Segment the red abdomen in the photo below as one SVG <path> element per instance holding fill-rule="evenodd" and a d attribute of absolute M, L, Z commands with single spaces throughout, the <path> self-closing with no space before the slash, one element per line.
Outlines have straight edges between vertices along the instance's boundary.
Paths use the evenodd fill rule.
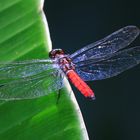
<path fill-rule="evenodd" d="M 71 70 L 70 69 L 67 73 L 67 76 L 74 86 L 86 97 L 88 97 L 92 99 L 95 99 L 95 97 L 94 93 L 91 89 L 78 75 L 75 71 Z"/>

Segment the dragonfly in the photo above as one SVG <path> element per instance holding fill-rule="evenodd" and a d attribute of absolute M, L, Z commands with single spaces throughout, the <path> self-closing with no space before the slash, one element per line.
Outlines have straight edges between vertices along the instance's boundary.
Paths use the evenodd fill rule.
<path fill-rule="evenodd" d="M 96 42 L 86 46 L 77 51 L 70 55 L 64 53 L 63 49 L 53 49 L 49 54 L 49 59 L 45 59 L 29 60 L 17 62 L 13 62 L 5 64 L 0 62 L 0 100 L 18 100 L 38 98 L 47 95 L 52 92 L 60 90 L 64 85 L 64 79 L 66 77 L 86 98 L 95 99 L 95 95 L 93 91 L 86 83 L 86 81 L 93 81 L 100 80 L 112 77 L 117 75 L 139 64 L 140 62 L 140 46 L 126 48 L 130 43 L 134 41 L 137 36 L 139 35 L 140 31 L 136 26 L 131 25 L 122 28 L 108 36 Z"/>

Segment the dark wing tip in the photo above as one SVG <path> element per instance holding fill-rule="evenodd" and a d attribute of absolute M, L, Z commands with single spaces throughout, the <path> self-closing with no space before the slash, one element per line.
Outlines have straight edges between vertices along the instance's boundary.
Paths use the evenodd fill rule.
<path fill-rule="evenodd" d="M 131 25 L 124 27 L 124 31 L 128 31 L 132 33 L 136 36 L 138 36 L 140 34 L 140 30 L 137 26 Z"/>

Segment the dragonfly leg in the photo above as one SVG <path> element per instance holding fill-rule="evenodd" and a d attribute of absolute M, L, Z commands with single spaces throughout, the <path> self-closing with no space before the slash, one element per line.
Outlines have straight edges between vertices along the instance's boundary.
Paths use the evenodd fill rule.
<path fill-rule="evenodd" d="M 56 76 L 60 78 L 61 79 L 63 80 L 58 84 L 59 87 L 62 87 L 63 83 L 64 75 L 60 72 L 58 71 Z M 58 104 L 59 100 L 61 96 L 61 88 L 58 90 L 58 92 L 56 104 Z"/>
<path fill-rule="evenodd" d="M 61 96 L 61 89 L 58 90 L 57 101 L 56 103 L 57 105 Z M 62 76 L 58 71 L 57 76 L 62 78 Z M 61 82 L 61 84 L 62 84 L 62 83 Z"/>
<path fill-rule="evenodd" d="M 61 89 L 59 89 L 58 92 L 56 104 L 58 104 L 59 100 L 61 96 Z"/>

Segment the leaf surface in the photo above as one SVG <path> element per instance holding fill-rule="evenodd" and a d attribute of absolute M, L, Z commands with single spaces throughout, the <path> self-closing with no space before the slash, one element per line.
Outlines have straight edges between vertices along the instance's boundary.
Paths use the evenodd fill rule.
<path fill-rule="evenodd" d="M 37 99 L 33 99 L 16 101 L 0 101 L 0 139 L 5 140 L 60 140 L 64 139 L 67 140 L 88 140 L 88 138 L 84 123 L 81 115 L 80 110 L 74 97 L 70 87 L 66 80 L 65 87 L 61 91 L 61 97 L 57 105 L 57 98 L 57 93 L 55 92 L 46 96 Z M 48 53 L 51 49 L 51 42 L 48 28 L 46 20 L 43 12 L 42 11 L 43 2 L 39 0 L 0 0 L 0 62 L 6 61 L 23 60 L 48 58 Z"/>

